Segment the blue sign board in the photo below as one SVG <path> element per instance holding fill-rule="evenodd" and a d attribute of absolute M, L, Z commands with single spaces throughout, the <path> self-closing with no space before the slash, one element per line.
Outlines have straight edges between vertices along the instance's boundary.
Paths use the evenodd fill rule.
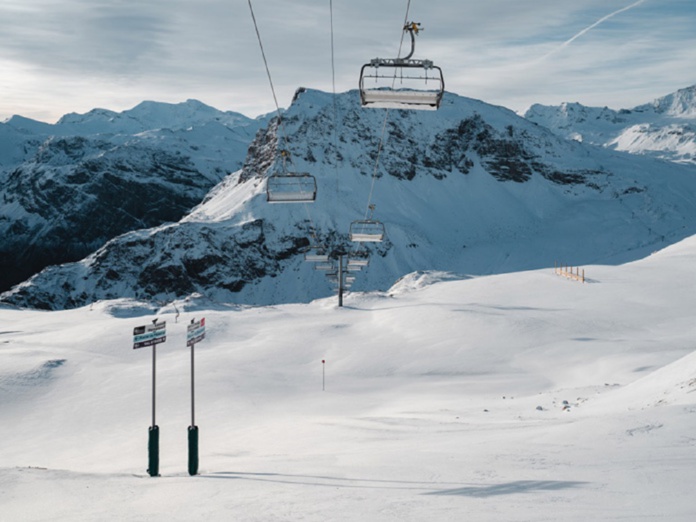
<path fill-rule="evenodd" d="M 133 348 L 136 349 L 163 343 L 166 341 L 166 321 L 159 323 L 155 323 L 134 328 L 133 333 L 134 338 L 133 339 L 134 343 Z"/>
<path fill-rule="evenodd" d="M 193 322 L 187 326 L 187 346 L 191 346 L 199 342 L 205 338 L 205 318 L 203 318 L 197 322 Z"/>

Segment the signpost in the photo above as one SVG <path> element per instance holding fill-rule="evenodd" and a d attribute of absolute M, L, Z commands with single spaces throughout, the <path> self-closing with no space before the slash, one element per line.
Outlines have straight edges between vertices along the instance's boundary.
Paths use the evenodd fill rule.
<path fill-rule="evenodd" d="M 199 321 L 191 320 L 191 322 L 187 327 L 187 340 L 186 345 L 191 347 L 191 424 L 188 429 L 188 446 L 189 452 L 188 457 L 188 473 L 192 476 L 197 474 L 199 461 L 198 454 L 198 428 L 195 424 L 194 365 L 194 345 L 205 338 L 205 317 Z"/>
<path fill-rule="evenodd" d="M 338 306 L 341 307 L 343 306 L 344 276 L 343 264 L 343 260 L 344 254 L 339 255 L 338 279 Z"/>
<path fill-rule="evenodd" d="M 133 331 L 133 349 L 137 349 L 145 347 L 152 346 L 152 424 L 149 429 L 148 450 L 148 472 L 151 477 L 159 476 L 159 429 L 156 423 L 156 345 L 162 343 L 166 342 L 166 321 L 158 323 L 156 318 L 151 325 L 147 325 L 135 327 Z"/>

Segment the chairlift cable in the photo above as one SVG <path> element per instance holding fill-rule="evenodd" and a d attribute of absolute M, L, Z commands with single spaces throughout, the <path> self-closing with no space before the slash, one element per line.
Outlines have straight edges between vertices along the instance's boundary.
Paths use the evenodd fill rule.
<path fill-rule="evenodd" d="M 330 42 L 331 58 L 332 80 L 333 106 L 333 129 L 334 145 L 336 153 L 335 163 L 336 183 L 336 192 L 338 197 L 339 188 L 338 165 L 338 151 L 337 134 L 336 130 L 337 126 L 336 88 L 335 79 L 335 62 L 334 39 L 333 8 L 333 1 L 329 0 L 330 22 Z M 319 239 L 316 226 L 313 221 L 309 210 L 305 204 L 307 212 L 308 219 L 310 223 L 310 236 L 314 241 L 314 245 L 318 247 L 319 246 Z"/>
<path fill-rule="evenodd" d="M 364 220 L 352 222 L 349 231 L 349 235 L 352 242 L 382 242 L 385 234 L 384 224 L 373 219 L 375 206 L 372 202 L 378 174 L 382 152 L 384 148 L 386 131 L 386 126 L 389 119 L 389 107 L 385 107 L 385 114 L 380 134 L 371 183 Z M 399 47 L 398 56 L 395 61 L 399 61 L 401 56 L 403 45 L 405 31 L 408 29 L 412 37 L 412 43 L 413 45 L 413 31 L 417 24 L 412 24 L 413 28 L 409 26 L 408 20 L 410 9 L 411 0 L 408 0 L 407 4 Z M 394 88 L 397 77 L 396 69 L 392 82 L 392 89 Z M 362 100 L 362 88 L 363 74 L 361 70 L 361 102 Z M 412 44 L 410 53 L 408 59 L 413 53 L 413 46 Z"/>
<path fill-rule="evenodd" d="M 339 154 L 338 147 L 338 122 L 337 109 L 336 92 L 335 69 L 335 55 L 334 34 L 333 11 L 333 1 L 329 0 L 330 14 L 331 56 L 332 80 L 333 121 L 333 134 L 335 153 L 335 167 L 336 189 L 336 198 L 339 199 L 339 183 L 340 181 L 338 163 Z"/>
<path fill-rule="evenodd" d="M 338 198 L 339 194 L 338 153 L 338 139 L 337 128 L 338 124 L 336 94 L 335 69 L 335 55 L 334 34 L 333 11 L 333 1 L 329 0 L 330 28 L 330 50 L 331 60 L 332 82 L 333 127 L 333 137 L 335 153 L 335 159 L 334 164 L 335 168 L 336 188 L 336 197 Z M 308 209 L 307 210 L 308 218 L 310 222 L 310 235 L 314 241 L 315 247 L 321 247 L 316 226 L 315 226 Z"/>
<path fill-rule="evenodd" d="M 281 151 L 282 157 L 283 173 L 287 175 L 286 159 L 286 154 L 289 154 L 288 147 L 288 139 L 283 124 L 283 120 L 276 93 L 261 37 L 251 0 L 248 0 L 249 9 L 254 26 L 263 60 L 272 94 L 277 114 L 278 122 L 278 129 L 282 143 Z M 307 204 L 304 204 L 310 226 L 310 234 L 316 241 L 316 228 Z M 315 194 L 316 192 L 316 181 L 315 183 Z"/>
<path fill-rule="evenodd" d="M 268 63 L 262 41 L 259 29 L 252 5 L 251 0 L 248 0 L 248 3 L 251 15 L 258 41 L 263 60 L 273 97 L 278 117 L 278 127 L 284 143 L 283 150 L 287 149 L 287 138 L 284 131 L 282 117 L 277 97 Z"/>
<path fill-rule="evenodd" d="M 389 116 L 389 111 L 388 107 L 385 111 L 385 117 L 382 126 L 380 140 L 378 146 L 377 154 L 374 167 L 369 195 L 365 213 L 365 220 L 368 220 L 368 212 L 370 212 L 370 208 L 375 186 L 379 165 L 381 153 L 383 147 L 386 128 Z M 407 1 L 406 11 L 402 28 L 407 24 L 410 10 L 411 0 Z M 400 58 L 402 50 L 405 32 L 402 30 L 398 54 Z M 394 86 L 396 81 L 396 71 L 395 73 L 392 86 Z"/>

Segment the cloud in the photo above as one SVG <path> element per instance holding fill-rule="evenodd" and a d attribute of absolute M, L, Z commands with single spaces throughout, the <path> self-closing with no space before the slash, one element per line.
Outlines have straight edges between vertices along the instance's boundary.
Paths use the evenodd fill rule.
<path fill-rule="evenodd" d="M 0 120 L 17 113 L 30 117 L 52 113 L 54 120 L 67 112 L 85 112 L 97 106 L 121 111 L 147 99 L 174 102 L 195 98 L 222 109 L 240 111 L 252 116 L 275 109 L 247 2 L 223 0 L 61 0 L 4 0 L 0 5 L 2 59 L 0 69 L 4 97 L 0 101 Z M 669 0 L 634 2 L 630 0 L 585 0 L 581 2 L 490 0 L 481 3 L 456 0 L 411 1 L 410 18 L 423 24 L 424 30 L 417 39 L 415 58 L 430 58 L 443 68 L 448 90 L 518 109 L 529 103 L 557 100 L 559 95 L 576 100 L 597 100 L 600 94 L 643 93 L 652 88 L 650 99 L 695 82 L 690 68 L 676 63 L 674 56 L 692 60 L 691 49 L 696 48 L 696 6 L 693 0 Z M 280 105 L 287 107 L 297 86 L 332 90 L 329 2 L 313 0 L 252 0 Z M 397 56 L 407 0 L 354 0 L 333 2 L 336 84 L 338 91 L 356 88 L 360 67 L 371 58 Z M 657 80 L 652 72 L 659 70 L 661 77 Z"/>

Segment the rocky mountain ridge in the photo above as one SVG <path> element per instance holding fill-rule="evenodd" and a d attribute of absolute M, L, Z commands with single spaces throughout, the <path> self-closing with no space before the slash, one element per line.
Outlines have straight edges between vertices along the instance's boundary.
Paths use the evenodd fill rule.
<path fill-rule="evenodd" d="M 51 267 L 2 295 L 2 301 L 16 305 L 56 309 L 81 306 L 97 300 L 126 297 L 162 302 L 197 293 L 212 300 L 248 304 L 303 302 L 330 294 L 332 290 L 325 277 L 301 255 L 311 245 L 370 256 L 370 267 L 357 274 L 354 290 L 388 289 L 402 275 L 419 270 L 436 270 L 464 274 L 488 274 L 552 266 L 555 260 L 573 264 L 622 262 L 642 256 L 696 232 L 696 178 L 693 167 L 632 155 L 562 138 L 508 110 L 447 93 L 438 112 L 362 110 L 356 91 L 336 95 L 301 88 L 283 118 L 282 132 L 274 120 L 254 137 L 241 169 L 222 180 L 199 205 L 177 222 L 127 233 L 112 240 L 82 261 Z M 312 173 L 319 187 L 316 204 L 272 205 L 264 201 L 267 178 L 287 171 Z M 372 245 L 351 243 L 347 237 L 351 221 L 364 219 L 374 203 L 374 218 L 386 224 L 387 240 Z M 280 149 L 289 150 L 289 163 L 283 168 Z"/>
<path fill-rule="evenodd" d="M 0 125 L 0 290 L 6 290 L 48 266 L 79 260 L 93 252 L 111 238 L 132 230 L 176 221 L 202 200 L 206 193 L 227 175 L 240 167 L 249 142 L 265 120 L 253 120 L 236 113 L 219 111 L 194 100 L 178 104 L 144 102 L 130 110 L 119 113 L 98 108 L 85 114 L 68 114 L 52 125 L 16 116 Z"/>

